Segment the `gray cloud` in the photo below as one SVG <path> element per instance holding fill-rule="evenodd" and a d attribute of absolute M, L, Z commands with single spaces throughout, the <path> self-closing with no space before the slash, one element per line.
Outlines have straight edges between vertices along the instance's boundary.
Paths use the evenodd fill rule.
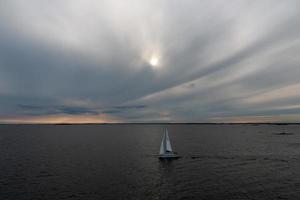
<path fill-rule="evenodd" d="M 88 114 L 95 115 L 100 114 L 96 111 L 88 108 L 80 107 L 60 106 L 50 106 L 48 105 L 44 107 L 45 106 L 27 105 L 21 104 L 17 106 L 20 110 L 20 112 L 25 113 L 29 115 L 45 115 L 62 114 L 79 115 L 84 114 Z"/>
<path fill-rule="evenodd" d="M 75 2 L 54 0 L 50 1 L 32 0 L 24 2 L 13 0 L 0 1 L 0 117 L 24 117 L 32 115 L 52 115 L 56 114 L 79 115 L 95 115 L 103 113 L 124 121 L 194 121 L 209 122 L 218 119 L 234 119 L 239 116 L 265 116 L 270 119 L 275 116 L 285 115 L 282 121 L 300 120 L 299 105 L 300 96 L 293 94 L 300 94 L 299 80 L 300 24 L 299 2 L 295 0 L 279 1 L 270 0 L 256 1 L 179 1 L 175 0 L 159 1 L 142 1 L 138 0 L 114 1 L 79 0 Z M 149 62 L 152 56 L 158 58 L 158 66 L 152 66 Z M 297 116 L 290 119 L 288 115 Z M 280 90 L 286 91 L 281 95 Z"/>

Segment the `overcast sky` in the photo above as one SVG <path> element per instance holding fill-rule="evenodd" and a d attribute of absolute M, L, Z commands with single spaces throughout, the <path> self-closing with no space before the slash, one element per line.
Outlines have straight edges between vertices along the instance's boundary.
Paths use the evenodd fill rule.
<path fill-rule="evenodd" d="M 300 122 L 300 0 L 185 0 L 29 0 L 0 0 L 0 123 L 22 123 L 33 122 L 48 123 L 71 122 Z"/>

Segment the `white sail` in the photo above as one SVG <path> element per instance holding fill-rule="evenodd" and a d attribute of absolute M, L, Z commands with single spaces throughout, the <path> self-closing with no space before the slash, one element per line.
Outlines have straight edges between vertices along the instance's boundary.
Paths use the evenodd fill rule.
<path fill-rule="evenodd" d="M 166 134 L 164 134 L 162 140 L 160 148 L 160 152 L 158 153 L 163 154 L 167 153 L 166 152 L 166 147 L 165 143 L 166 145 L 165 139 L 166 141 Z"/>
<path fill-rule="evenodd" d="M 160 152 L 158 153 L 162 154 L 166 154 L 167 152 L 170 153 L 172 152 L 172 149 L 169 136 L 168 133 L 167 129 L 163 137 L 160 148 Z"/>
<path fill-rule="evenodd" d="M 163 136 L 161 143 L 159 155 L 159 159 L 163 160 L 166 159 L 176 159 L 180 157 L 176 154 L 178 153 L 173 152 L 171 145 L 171 144 L 167 129 L 166 130 Z"/>
<path fill-rule="evenodd" d="M 167 129 L 166 132 L 166 151 L 172 152 L 172 148 L 171 145 L 168 133 Z"/>

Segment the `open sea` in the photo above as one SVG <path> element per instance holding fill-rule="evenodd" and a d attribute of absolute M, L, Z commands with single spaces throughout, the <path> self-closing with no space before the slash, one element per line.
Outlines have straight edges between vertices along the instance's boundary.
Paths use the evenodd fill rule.
<path fill-rule="evenodd" d="M 78 200 L 135 199 L 139 200 L 156 199 L 164 200 L 195 199 L 199 200 L 270 199 L 300 199 L 300 125 L 186 125 L 176 124 L 172 125 L 160 124 L 138 125 L 125 124 L 121 125 L 0 125 L 0 200 L 32 200 L 39 199 L 43 200 L 66 199 Z M 165 129 L 167 127 L 174 150 L 183 158 L 167 162 L 160 161 L 157 157 L 161 141 Z"/>

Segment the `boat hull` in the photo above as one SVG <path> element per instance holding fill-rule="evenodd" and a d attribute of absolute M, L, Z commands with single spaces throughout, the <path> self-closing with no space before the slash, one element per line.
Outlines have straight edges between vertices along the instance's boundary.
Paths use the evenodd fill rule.
<path fill-rule="evenodd" d="M 167 159 L 176 159 L 180 157 L 181 156 L 179 156 L 176 154 L 161 154 L 157 157 L 162 160 Z"/>

